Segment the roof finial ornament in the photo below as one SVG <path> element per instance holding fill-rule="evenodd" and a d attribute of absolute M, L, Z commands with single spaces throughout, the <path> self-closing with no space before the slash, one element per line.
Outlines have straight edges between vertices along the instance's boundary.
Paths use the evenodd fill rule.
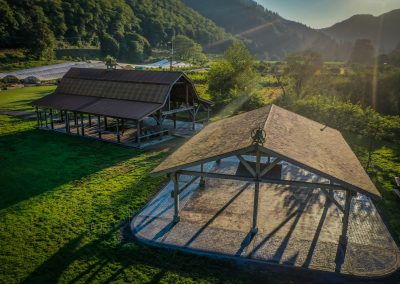
<path fill-rule="evenodd" d="M 259 127 L 253 129 L 251 135 L 252 140 L 253 138 L 253 144 L 256 145 L 260 145 L 260 146 L 264 144 L 265 142 L 266 133 L 262 127 L 261 126 L 257 126 Z"/>

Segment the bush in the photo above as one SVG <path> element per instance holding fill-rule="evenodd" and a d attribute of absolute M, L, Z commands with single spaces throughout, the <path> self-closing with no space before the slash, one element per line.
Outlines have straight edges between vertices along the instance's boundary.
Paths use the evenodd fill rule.
<path fill-rule="evenodd" d="M 360 105 L 344 102 L 335 97 L 331 98 L 322 96 L 309 96 L 302 99 L 294 100 L 290 95 L 286 95 L 277 100 L 277 104 L 288 109 L 339 130 L 343 130 L 358 134 L 365 136 L 372 136 L 376 139 L 382 139 L 393 142 L 400 142 L 400 116 L 382 116 L 370 108 L 364 108 Z"/>

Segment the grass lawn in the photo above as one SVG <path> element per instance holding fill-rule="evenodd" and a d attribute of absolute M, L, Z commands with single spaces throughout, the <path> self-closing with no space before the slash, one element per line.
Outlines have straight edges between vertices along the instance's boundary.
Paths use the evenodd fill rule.
<path fill-rule="evenodd" d="M 32 87 L 22 88 L 4 91 L 0 91 L 0 110 L 6 110 L 29 111 L 34 111 L 33 107 L 29 103 L 34 100 L 38 99 L 43 96 L 52 92 L 57 86 L 40 86 L 38 87 Z"/>
<path fill-rule="evenodd" d="M 260 275 L 241 271 L 224 262 L 220 262 L 175 252 L 151 248 L 132 242 L 128 225 L 131 214 L 141 209 L 165 182 L 165 178 L 151 178 L 148 173 L 166 156 L 167 152 L 160 150 L 147 152 L 124 148 L 99 142 L 34 129 L 35 122 L 0 115 L 0 283 L 34 282 L 38 283 L 73 282 L 130 282 L 149 283 L 236 282 L 255 281 Z M 40 87 L 1 92 L 0 107 L 6 109 L 29 109 L 26 104 L 48 92 L 52 88 Z M 283 279 L 275 274 L 263 275 L 263 279 Z"/>
<path fill-rule="evenodd" d="M 31 283 L 84 282 L 191 283 L 195 282 L 212 283 L 218 282 L 229 283 L 259 282 L 268 283 L 292 283 L 301 282 L 303 276 L 283 275 L 277 272 L 251 271 L 226 263 L 176 252 L 151 248 L 132 241 L 128 224 L 132 213 L 141 209 L 165 182 L 165 178 L 150 178 L 149 173 L 167 154 L 165 150 L 143 151 L 124 148 L 109 144 L 33 129 L 36 122 L 0 115 L 0 283 L 12 283 L 27 282 Z M 391 181 L 394 174 L 399 173 L 399 149 L 392 145 L 375 146 L 372 175 L 386 199 L 379 205 L 398 239 L 400 234 L 398 202 L 391 192 Z M 30 101 L 52 91 L 52 87 L 39 87 L 0 92 L 0 109 L 10 109 L 27 110 Z M 364 142 L 354 137 L 350 137 L 352 145 L 361 158 L 365 159 Z"/>

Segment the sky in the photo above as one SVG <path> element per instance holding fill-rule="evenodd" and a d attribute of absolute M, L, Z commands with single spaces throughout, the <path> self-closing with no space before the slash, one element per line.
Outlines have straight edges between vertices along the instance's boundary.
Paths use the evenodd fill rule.
<path fill-rule="evenodd" d="M 314 28 L 325 28 L 342 21 L 356 14 L 371 14 L 376 16 L 389 11 L 400 8 L 400 0 L 255 0 L 270 10 L 277 13 L 286 19 L 300 22 Z"/>

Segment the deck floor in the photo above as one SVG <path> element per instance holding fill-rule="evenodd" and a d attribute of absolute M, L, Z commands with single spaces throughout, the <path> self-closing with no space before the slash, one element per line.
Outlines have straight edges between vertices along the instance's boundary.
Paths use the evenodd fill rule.
<path fill-rule="evenodd" d="M 154 199 L 150 201 L 131 223 L 132 231 L 138 240 L 148 244 L 175 248 L 190 252 L 233 258 L 245 261 L 257 261 L 366 277 L 381 276 L 394 272 L 399 266 L 399 250 L 370 199 L 360 194 L 352 201 L 347 246 L 345 250 L 338 244 L 342 226 L 342 214 L 337 207 L 326 199 L 319 189 L 310 190 L 285 186 L 261 185 L 258 221 L 259 232 L 252 238 L 250 233 L 253 210 L 254 184 L 244 182 L 215 180 L 207 179 L 205 189 L 199 188 L 199 179 L 180 195 L 180 210 L 181 222 L 173 224 L 173 199 L 170 194 L 174 187 L 170 181 Z M 318 182 L 323 179 L 289 164 L 283 164 L 283 178 L 294 178 L 298 180 Z M 209 171 L 233 174 L 237 169 L 238 161 L 234 158 L 222 160 L 220 166 L 213 163 L 207 164 Z M 185 185 L 190 178 L 182 175 L 180 181 L 181 186 Z M 339 193 L 335 193 L 336 199 L 343 205 L 344 197 Z"/>

